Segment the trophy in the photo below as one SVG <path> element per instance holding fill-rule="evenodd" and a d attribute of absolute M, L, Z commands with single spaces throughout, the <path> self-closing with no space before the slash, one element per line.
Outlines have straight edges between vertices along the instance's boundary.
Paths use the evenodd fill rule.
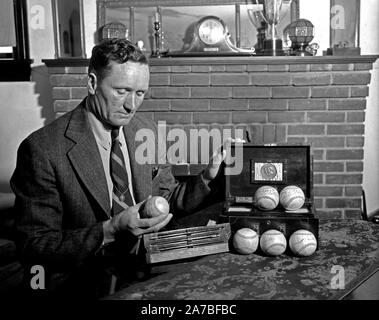
<path fill-rule="evenodd" d="M 282 40 L 277 37 L 276 25 L 278 24 L 280 17 L 280 13 L 282 6 L 283 0 L 263 0 L 263 10 L 259 11 L 258 12 L 262 20 L 266 22 L 268 26 L 267 38 L 264 41 L 264 47 L 263 51 L 264 55 L 275 56 L 279 56 L 284 54 L 282 44 Z M 255 0 L 255 4 L 259 5 L 260 0 Z"/>
<path fill-rule="evenodd" d="M 255 46 L 254 46 L 256 54 L 258 55 L 262 55 L 263 54 L 264 46 L 264 42 L 266 38 L 266 33 L 267 25 L 266 23 L 259 12 L 260 11 L 262 10 L 261 6 L 257 7 L 259 8 L 248 9 L 247 11 L 249 19 L 253 26 L 256 28 L 257 32 L 257 42 Z"/>

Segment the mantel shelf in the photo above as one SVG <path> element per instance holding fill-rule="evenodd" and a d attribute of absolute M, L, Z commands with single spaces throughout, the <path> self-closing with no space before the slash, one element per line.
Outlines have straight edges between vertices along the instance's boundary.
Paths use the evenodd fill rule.
<path fill-rule="evenodd" d="M 374 63 L 379 57 L 379 55 L 363 55 L 359 56 L 321 56 L 299 57 L 294 56 L 276 57 L 257 56 L 247 57 L 246 56 L 240 57 L 176 57 L 150 58 L 150 65 L 155 66 L 178 65 L 234 65 L 238 64 L 257 65 L 270 65 L 293 64 L 339 64 L 362 63 Z M 77 58 L 71 58 L 67 59 L 47 59 L 41 60 L 49 67 L 81 66 L 88 66 L 89 59 Z"/>

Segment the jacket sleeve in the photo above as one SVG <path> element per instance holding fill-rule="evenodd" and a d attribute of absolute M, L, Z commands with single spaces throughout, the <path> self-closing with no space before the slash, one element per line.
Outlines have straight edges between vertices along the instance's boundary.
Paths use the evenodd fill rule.
<path fill-rule="evenodd" d="M 78 266 L 87 258 L 93 255 L 100 246 L 103 240 L 103 231 L 101 222 L 85 227 L 71 230 L 63 228 L 63 214 L 64 210 L 59 191 L 59 187 L 56 178 L 56 169 L 52 163 L 52 159 L 46 151 L 42 150 L 38 142 L 32 139 L 26 139 L 20 146 L 18 151 L 16 168 L 11 179 L 11 186 L 16 196 L 15 206 L 16 222 L 17 243 L 22 259 L 29 261 L 35 261 L 39 263 L 52 264 L 56 266 Z"/>
<path fill-rule="evenodd" d="M 157 174 L 153 180 L 153 188 L 155 194 L 158 194 L 166 198 L 169 202 L 172 213 L 180 215 L 186 215 L 195 212 L 206 200 L 211 193 L 211 189 L 205 184 L 200 174 L 195 176 L 190 176 L 186 181 L 179 183 L 174 177 L 171 170 L 171 165 L 168 164 L 159 166 Z"/>
<path fill-rule="evenodd" d="M 156 152 L 156 168 L 152 183 L 152 189 L 153 195 L 159 195 L 164 197 L 169 201 L 171 212 L 175 215 L 187 215 L 197 211 L 200 207 L 212 193 L 213 190 L 204 182 L 201 174 L 194 176 L 189 176 L 187 180 L 179 183 L 172 174 L 171 165 L 167 158 L 158 157 L 162 155 L 166 156 L 166 150 L 163 152 Z M 153 123 L 150 125 L 155 134 L 157 143 L 156 150 L 158 150 L 167 144 L 167 141 L 162 141 L 162 136 L 157 133 L 157 124 Z"/>

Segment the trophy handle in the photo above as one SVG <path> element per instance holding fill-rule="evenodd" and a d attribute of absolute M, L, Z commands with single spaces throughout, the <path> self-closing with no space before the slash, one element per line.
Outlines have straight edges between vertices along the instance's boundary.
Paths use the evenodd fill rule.
<path fill-rule="evenodd" d="M 248 16 L 250 21 L 256 29 L 258 29 L 262 27 L 262 21 L 264 21 L 267 23 L 264 18 L 260 11 L 256 11 L 252 9 L 248 9 L 247 12 L 248 12 Z"/>
<path fill-rule="evenodd" d="M 265 24 L 269 24 L 269 23 L 265 16 L 263 12 L 264 10 L 264 4 L 260 3 L 259 0 L 253 0 L 254 3 L 252 4 L 258 5 L 256 6 L 261 8 L 258 10 L 248 9 L 248 13 L 250 18 L 250 12 L 253 12 L 254 16 L 259 20 L 262 20 L 267 23 Z"/>
<path fill-rule="evenodd" d="M 261 18 L 268 24 L 275 25 L 279 22 L 280 18 L 280 13 L 282 9 L 283 3 L 283 2 L 287 3 L 291 3 L 292 0 L 264 0 L 261 4 L 259 0 L 254 0 L 254 4 L 261 6 L 262 8 L 261 10 L 257 11 Z"/>

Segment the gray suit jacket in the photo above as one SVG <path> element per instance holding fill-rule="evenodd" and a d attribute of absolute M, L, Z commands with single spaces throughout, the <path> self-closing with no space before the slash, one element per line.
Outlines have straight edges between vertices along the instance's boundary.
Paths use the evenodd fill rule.
<path fill-rule="evenodd" d="M 84 110 L 84 100 L 78 107 L 46 126 L 33 133 L 22 142 L 18 151 L 16 168 L 11 180 L 11 186 L 16 196 L 15 207 L 19 249 L 23 260 L 48 266 L 52 272 L 65 272 L 76 268 L 92 258 L 103 242 L 102 222 L 108 218 L 111 210 L 105 175 L 97 145 Z M 135 140 L 137 129 L 146 128 L 157 129 L 151 121 L 136 114 L 129 124 L 124 127 L 131 163 L 133 187 L 136 201 L 140 202 L 149 195 L 161 195 L 168 199 L 174 215 L 192 213 L 204 201 L 210 191 L 199 175 L 186 183 L 178 183 L 172 175 L 169 165 L 138 164 L 134 159 L 134 152 L 138 144 Z"/>

